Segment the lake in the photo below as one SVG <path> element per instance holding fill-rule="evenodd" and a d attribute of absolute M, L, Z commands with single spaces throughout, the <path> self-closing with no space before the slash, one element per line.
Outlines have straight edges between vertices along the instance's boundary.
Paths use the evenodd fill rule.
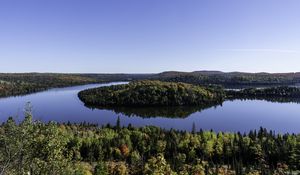
<path fill-rule="evenodd" d="M 226 101 L 221 105 L 209 108 L 193 107 L 146 108 L 128 108 L 106 109 L 92 109 L 87 107 L 81 102 L 77 96 L 78 92 L 85 89 L 116 84 L 121 84 L 125 82 L 116 83 L 96 84 L 53 89 L 46 91 L 28 95 L 0 99 L 0 121 L 5 122 L 10 115 L 19 121 L 23 119 L 24 108 L 27 102 L 30 102 L 33 107 L 32 111 L 34 118 L 46 122 L 50 121 L 78 123 L 82 122 L 93 123 L 103 125 L 109 124 L 114 125 L 119 115 L 122 126 L 130 124 L 134 126 L 140 126 L 153 125 L 168 129 L 172 128 L 180 130 L 191 130 L 194 122 L 197 129 L 220 131 L 236 131 L 244 132 L 261 127 L 276 131 L 278 133 L 300 133 L 300 104 L 294 103 L 285 103 L 269 102 L 261 100 L 240 100 Z"/>

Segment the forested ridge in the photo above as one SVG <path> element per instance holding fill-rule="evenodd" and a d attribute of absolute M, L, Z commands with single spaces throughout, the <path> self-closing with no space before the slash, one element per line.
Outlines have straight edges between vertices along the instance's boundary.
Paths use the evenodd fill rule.
<path fill-rule="evenodd" d="M 168 72 L 164 72 L 151 76 L 150 79 L 155 79 L 163 81 L 178 82 L 183 82 L 192 84 L 205 85 L 213 84 L 217 85 L 221 85 L 225 87 L 246 86 L 272 85 L 290 85 L 300 83 L 300 72 L 294 73 L 255 73 L 235 72 L 231 72 L 209 71 L 205 71 L 183 72 L 170 71 Z"/>
<path fill-rule="evenodd" d="M 220 88 L 206 87 L 202 87 L 194 85 L 183 83 L 164 82 L 158 81 L 153 81 L 146 80 L 142 81 L 135 81 L 128 84 L 120 85 L 115 85 L 107 87 L 102 87 L 91 89 L 86 90 L 79 92 L 78 96 L 86 105 L 97 106 L 176 106 L 195 105 L 199 105 L 218 104 L 222 102 L 224 97 L 224 91 Z"/>
<path fill-rule="evenodd" d="M 166 130 L 150 126 L 140 128 L 122 127 L 120 118 L 114 127 L 108 125 L 101 127 L 89 124 L 58 124 L 51 121 L 47 124 L 37 121 L 33 121 L 30 113 L 28 112 L 24 121 L 18 124 L 11 118 L 0 126 L 0 174 L 45 174 L 66 175 L 70 174 L 83 175 L 93 174 L 98 175 L 113 174 L 117 175 L 136 174 L 146 174 L 153 175 L 162 174 L 169 175 L 173 174 L 188 175 L 217 174 L 245 174 L 249 175 L 260 174 L 282 174 L 297 173 L 300 168 L 300 135 L 290 134 L 277 134 L 262 128 L 249 132 L 248 134 L 206 131 L 196 131 L 194 126 L 191 133 L 183 131 Z"/>
<path fill-rule="evenodd" d="M 0 73 L 0 97 L 14 96 L 19 95 L 23 95 L 40 91 L 46 90 L 50 88 L 54 88 L 71 86 L 88 84 L 109 82 L 116 81 L 129 81 L 138 79 L 145 78 L 146 75 L 142 74 L 137 74 L 139 75 L 133 74 L 68 74 L 46 73 Z"/>
<path fill-rule="evenodd" d="M 229 99 L 264 99 L 268 100 L 268 99 L 276 101 L 283 101 L 285 98 L 287 102 L 288 101 L 295 101 L 300 99 L 300 88 L 296 87 L 278 86 L 280 87 L 262 88 L 250 88 L 239 90 L 240 91 L 232 90 L 226 91 L 227 97 Z"/>
<path fill-rule="evenodd" d="M 207 71 L 181 72 L 171 71 L 169 72 L 164 72 L 156 74 L 70 74 L 48 73 L 0 73 L 0 97 L 9 96 L 22 95 L 44 90 L 55 87 L 64 87 L 68 86 L 95 83 L 119 81 L 151 80 L 156 80 L 172 82 L 180 82 L 198 85 L 203 85 L 207 86 L 212 85 L 220 85 L 224 87 L 249 86 L 274 85 L 291 85 L 300 83 L 300 73 L 276 73 L 272 74 L 268 73 L 254 73 L 232 72 Z"/>
<path fill-rule="evenodd" d="M 94 83 L 100 82 L 98 80 L 86 77 L 76 76 L 77 75 L 61 74 L 47 74 L 31 73 L 29 74 L 0 74 L 0 97 L 12 96 L 19 95 L 23 95 L 40 91 L 46 90 L 50 88 L 71 86 Z"/>

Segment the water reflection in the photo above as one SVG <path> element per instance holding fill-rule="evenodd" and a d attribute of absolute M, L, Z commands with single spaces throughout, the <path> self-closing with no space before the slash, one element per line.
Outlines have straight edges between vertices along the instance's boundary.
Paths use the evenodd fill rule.
<path fill-rule="evenodd" d="M 218 105 L 206 105 L 204 106 L 186 106 L 166 107 L 104 107 L 86 106 L 89 108 L 93 109 L 108 110 L 112 111 L 117 114 L 121 114 L 126 116 L 129 117 L 137 117 L 135 116 L 146 118 L 160 117 L 173 118 L 185 118 L 196 112 L 201 112 L 202 110 L 210 108 L 220 106 Z"/>

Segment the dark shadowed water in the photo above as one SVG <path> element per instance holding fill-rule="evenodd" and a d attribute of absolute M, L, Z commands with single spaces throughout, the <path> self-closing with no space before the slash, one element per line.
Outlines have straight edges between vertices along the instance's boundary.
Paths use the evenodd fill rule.
<path fill-rule="evenodd" d="M 282 133 L 300 133 L 300 104 L 294 103 L 282 103 L 270 102 L 259 100 L 243 100 L 225 101 L 221 106 L 209 107 L 192 107 L 148 108 L 126 108 L 104 109 L 91 109 L 87 107 L 78 99 L 77 94 L 79 91 L 90 88 L 115 84 L 120 83 L 110 83 L 106 84 L 97 84 L 55 89 L 29 95 L 16 97 L 4 98 L 0 99 L 0 119 L 3 123 L 10 116 L 16 117 L 18 121 L 23 119 L 24 106 L 29 101 L 33 107 L 34 118 L 44 121 L 70 122 L 81 123 L 79 122 L 95 123 L 102 125 L 109 124 L 114 125 L 119 115 L 120 116 L 121 124 L 126 125 L 131 124 L 135 126 L 153 125 L 168 129 L 172 128 L 182 130 L 191 130 L 194 122 L 197 129 L 211 130 L 212 129 L 216 131 L 234 131 L 247 132 L 252 129 L 259 129 L 260 126 Z"/>

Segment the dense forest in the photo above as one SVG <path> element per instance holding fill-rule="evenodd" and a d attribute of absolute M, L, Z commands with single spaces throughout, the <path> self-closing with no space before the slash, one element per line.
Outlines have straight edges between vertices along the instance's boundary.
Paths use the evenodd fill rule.
<path fill-rule="evenodd" d="M 40 91 L 55 87 L 62 87 L 85 84 L 106 82 L 121 81 L 150 80 L 156 80 L 172 82 L 180 82 L 206 86 L 213 85 L 220 85 L 224 87 L 235 87 L 239 86 L 244 87 L 244 86 L 248 87 L 270 85 L 291 85 L 300 83 L 300 73 L 278 73 L 274 74 L 266 73 L 251 73 L 231 72 L 227 73 L 215 71 L 206 71 L 184 72 L 174 72 L 165 72 L 157 74 L 67 74 L 45 73 L 0 73 L 0 97 L 22 95 Z"/>
<path fill-rule="evenodd" d="M 98 175 L 113 174 L 117 175 L 136 174 L 156 175 L 160 174 L 171 175 L 233 174 L 246 174 L 250 175 L 263 174 L 298 174 L 300 167 L 300 135 L 290 134 L 277 134 L 262 128 L 249 132 L 248 134 L 206 131 L 195 131 L 195 124 L 191 133 L 182 131 L 166 130 L 150 126 L 140 128 L 122 127 L 119 117 L 114 127 L 109 125 L 102 127 L 89 124 L 58 124 L 51 121 L 47 124 L 32 120 L 31 113 L 27 109 L 25 120 L 18 124 L 11 118 L 0 126 L 0 174 L 51 174 L 55 175 L 64 174 L 88 175 L 93 174 Z"/>
<path fill-rule="evenodd" d="M 50 88 L 64 87 L 69 86 L 97 83 L 117 81 L 128 81 L 142 79 L 147 75 L 139 74 L 81 74 L 65 74 L 43 73 L 22 73 L 12 74 L 2 73 L 0 76 L 0 97 L 23 95 L 40 91 L 46 90 Z"/>
<path fill-rule="evenodd" d="M 262 88 L 250 88 L 239 90 L 240 91 L 232 90 L 226 91 L 227 97 L 229 99 L 263 99 L 273 101 L 294 101 L 299 102 L 300 96 L 300 88 L 295 87 L 279 86 L 280 87 Z"/>
<path fill-rule="evenodd" d="M 216 85 L 221 85 L 225 87 L 234 87 L 239 86 L 243 87 L 246 86 L 277 85 L 290 85 L 300 83 L 300 73 L 254 73 L 232 72 L 224 73 L 226 72 L 212 71 L 205 71 L 185 72 L 181 72 L 172 71 L 168 72 L 165 72 L 151 76 L 150 79 L 155 79 L 163 81 L 179 82 L 183 82 L 192 84 L 205 85 L 215 84 Z"/>
<path fill-rule="evenodd" d="M 143 81 L 135 81 L 128 84 L 121 85 L 117 85 L 106 87 L 95 88 L 82 91 L 78 94 L 79 98 L 87 105 L 92 106 L 174 106 L 197 105 L 206 105 L 210 104 L 214 105 L 218 104 L 222 102 L 224 97 L 224 91 L 220 88 L 214 88 L 202 87 L 194 85 L 183 83 L 164 82 L 158 81 L 153 81 L 145 80 Z"/>
<path fill-rule="evenodd" d="M 84 77 L 72 75 L 64 74 L 38 74 L 33 73 L 29 74 L 0 74 L 0 97 L 13 96 L 18 95 L 22 95 L 40 91 L 46 90 L 50 88 L 71 86 L 85 84 L 95 83 L 99 82 L 95 79 Z"/>

